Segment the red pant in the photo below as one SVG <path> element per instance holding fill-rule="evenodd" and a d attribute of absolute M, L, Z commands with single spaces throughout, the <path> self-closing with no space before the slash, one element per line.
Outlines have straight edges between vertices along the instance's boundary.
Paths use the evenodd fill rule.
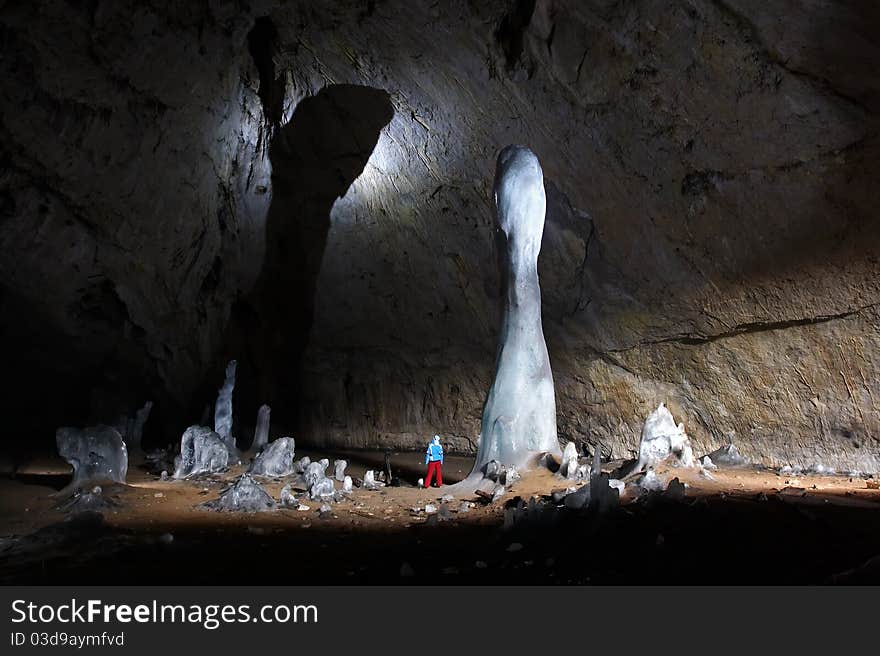
<path fill-rule="evenodd" d="M 433 461 L 428 463 L 428 468 L 425 483 L 425 488 L 430 487 L 432 476 L 436 473 L 437 484 L 441 486 L 443 485 L 442 476 L 442 463 L 439 461 Z"/>

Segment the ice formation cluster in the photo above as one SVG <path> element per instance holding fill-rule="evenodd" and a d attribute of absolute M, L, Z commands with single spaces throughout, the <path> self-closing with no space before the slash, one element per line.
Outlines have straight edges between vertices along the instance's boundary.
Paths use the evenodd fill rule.
<path fill-rule="evenodd" d="M 220 437 L 230 450 L 234 450 L 236 447 L 232 429 L 233 414 L 232 399 L 235 381 L 237 362 L 233 360 L 227 364 L 224 383 L 219 391 L 215 406 L 214 430 Z"/>

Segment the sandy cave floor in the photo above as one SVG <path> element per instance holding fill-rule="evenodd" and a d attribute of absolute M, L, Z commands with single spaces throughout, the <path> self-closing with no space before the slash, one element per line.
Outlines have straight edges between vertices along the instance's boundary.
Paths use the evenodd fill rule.
<path fill-rule="evenodd" d="M 247 468 L 240 465 L 223 474 L 192 481 L 163 481 L 135 463 L 129 469 L 128 484 L 104 490 L 119 505 L 99 516 L 88 514 L 73 517 L 54 508 L 60 501 L 52 495 L 67 483 L 69 470 L 62 461 L 36 461 L 0 478 L 0 583 L 71 584 L 244 584 L 573 583 L 577 584 L 864 583 L 880 583 L 880 492 L 870 488 L 875 479 L 809 475 L 789 476 L 758 468 L 718 469 L 709 481 L 694 470 L 659 471 L 667 479 L 677 476 L 688 485 L 684 500 L 674 501 L 661 495 L 639 496 L 637 488 L 628 487 L 619 508 L 603 516 L 546 505 L 540 519 L 503 529 L 505 507 L 534 496 L 544 498 L 569 484 L 546 470 L 530 472 L 496 504 L 481 504 L 442 523 L 414 510 L 439 500 L 446 490 L 391 486 L 377 491 L 355 490 L 350 500 L 334 504 L 331 519 L 318 517 L 319 502 L 304 501 L 309 511 L 285 509 L 261 513 L 217 513 L 200 508 Z M 305 450 L 296 456 L 348 458 L 350 475 L 361 478 L 366 468 L 381 469 L 383 454 L 376 452 L 318 453 Z M 395 454 L 391 464 L 403 481 L 414 483 L 423 473 L 422 454 Z M 457 481 L 472 468 L 469 458 L 448 458 L 444 470 L 446 482 Z M 286 480 L 269 481 L 263 486 L 277 500 Z M 479 501 L 470 494 L 449 504 L 455 512 L 462 500 Z"/>

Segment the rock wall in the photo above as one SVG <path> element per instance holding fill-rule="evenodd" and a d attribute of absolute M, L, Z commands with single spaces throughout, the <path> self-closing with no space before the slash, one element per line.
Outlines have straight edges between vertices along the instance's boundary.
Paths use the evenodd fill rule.
<path fill-rule="evenodd" d="M 262 258 L 270 171 L 262 142 L 263 119 L 256 70 L 245 40 L 255 18 L 234 3 L 120 2 L 43 2 L 5 2 L 0 10 L 4 91 L 0 112 L 3 170 L 0 174 L 0 291 L 4 376 L 15 384 L 2 401 L 13 439 L 40 439 L 52 426 L 114 421 L 118 412 L 131 411 L 148 398 L 159 400 L 150 429 L 163 419 L 179 434 L 179 422 L 209 371 L 222 378 L 222 366 L 214 363 L 233 301 L 254 283 Z"/>
<path fill-rule="evenodd" d="M 438 430 L 466 449 L 479 434 L 479 412 L 492 375 L 498 310 L 489 185 L 495 150 L 507 143 L 526 143 L 540 155 L 548 181 L 550 209 L 540 264 L 547 338 L 557 384 L 560 434 L 623 457 L 636 451 L 642 419 L 661 400 L 667 401 L 704 451 L 734 440 L 748 457 L 775 464 L 823 464 L 874 471 L 880 463 L 877 372 L 878 231 L 870 161 L 877 152 L 878 74 L 870 65 L 880 53 L 870 27 L 878 25 L 878 12 L 859 4 L 717 2 L 470 3 L 420 9 L 379 2 L 372 14 L 355 19 L 343 8 L 321 23 L 295 12 L 275 17 L 290 48 L 294 87 L 308 94 L 328 81 L 384 86 L 397 109 L 363 174 L 335 207 L 317 290 L 315 318 L 306 358 L 306 412 L 312 434 L 331 443 L 408 445 Z M 284 34 L 284 25 L 308 26 L 303 32 Z M 411 29 L 399 27 L 404 12 Z"/>
<path fill-rule="evenodd" d="M 746 456 L 772 464 L 824 464 L 845 469 L 880 470 L 878 236 L 873 167 L 878 155 L 880 10 L 863 2 L 763 2 L 759 0 L 404 2 L 339 0 L 242 6 L 218 2 L 177 13 L 157 2 L 126 9 L 121 3 L 95 2 L 91 14 L 62 3 L 23 3 L 3 6 L 4 67 L 15 96 L 2 106 L 3 153 L 14 163 L 3 177 L 0 236 L 3 258 L 4 301 L 47 334 L 31 341 L 54 344 L 49 364 L 69 358 L 65 382 L 87 366 L 98 390 L 134 371 L 146 390 L 165 389 L 181 407 L 198 406 L 227 356 L 240 357 L 241 419 L 252 422 L 260 402 L 273 405 L 273 423 L 296 425 L 298 437 L 323 445 L 416 447 L 437 431 L 456 449 L 472 451 L 493 369 L 500 306 L 490 191 L 495 155 L 504 144 L 525 143 L 539 155 L 547 178 L 548 214 L 540 263 L 546 337 L 556 380 L 560 438 L 597 445 L 617 457 L 635 452 L 643 417 L 665 400 L 702 451 L 733 440 Z M 303 169 L 318 176 L 298 184 Z"/>

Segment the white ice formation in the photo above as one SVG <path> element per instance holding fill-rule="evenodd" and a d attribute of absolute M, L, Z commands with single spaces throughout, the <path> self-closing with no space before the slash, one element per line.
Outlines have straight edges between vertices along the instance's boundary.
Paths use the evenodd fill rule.
<path fill-rule="evenodd" d="M 253 475 L 269 477 L 282 477 L 296 473 L 297 463 L 294 462 L 295 448 L 295 440 L 290 437 L 281 437 L 268 444 L 256 457 L 250 467 L 249 472 Z"/>
<path fill-rule="evenodd" d="M 364 477 L 363 482 L 363 487 L 368 490 L 377 490 L 379 486 L 375 479 L 375 474 L 373 470 L 367 470 Z"/>
<path fill-rule="evenodd" d="M 128 454 L 126 445 L 117 429 L 107 425 L 99 425 L 81 429 L 66 427 L 59 428 L 56 432 L 56 444 L 59 453 L 74 469 L 72 485 L 77 488 L 90 481 L 109 480 L 124 484 L 128 467 Z"/>
<path fill-rule="evenodd" d="M 223 471 L 229 465 L 229 452 L 227 446 L 221 439 L 219 435 L 208 427 L 194 425 L 187 428 L 182 437 L 180 454 L 175 460 L 175 470 L 173 476 L 176 480 L 199 474 Z"/>
<path fill-rule="evenodd" d="M 215 406 L 214 425 L 214 430 L 220 437 L 232 452 L 236 447 L 232 429 L 233 414 L 232 403 L 233 390 L 235 385 L 235 378 L 237 362 L 233 360 L 228 363 L 225 373 L 225 379 L 223 384 L 219 391 Z"/>
<path fill-rule="evenodd" d="M 258 453 L 268 442 L 270 423 L 270 416 L 271 410 L 270 406 L 264 404 L 260 406 L 257 417 L 257 421 L 251 450 Z"/>
<path fill-rule="evenodd" d="M 554 383 L 541 323 L 541 299 L 537 268 L 545 217 L 546 202 L 542 170 L 538 159 L 528 148 L 509 145 L 498 156 L 494 186 L 497 224 L 502 245 L 498 254 L 502 270 L 504 310 L 499 339 L 495 376 L 483 410 L 481 435 L 472 477 L 479 476 L 484 465 L 494 459 L 505 465 L 526 466 L 533 454 L 544 452 L 560 453 L 557 437 Z"/>
<path fill-rule="evenodd" d="M 570 479 L 574 479 L 577 475 L 578 465 L 578 454 L 576 445 L 573 441 L 569 441 L 564 448 L 560 467 L 558 472 L 560 476 Z"/>
<path fill-rule="evenodd" d="M 209 509 L 221 511 L 250 512 L 257 512 L 271 510 L 276 508 L 276 503 L 268 493 L 248 474 L 242 474 L 230 487 L 223 491 L 218 499 L 204 504 Z"/>
<path fill-rule="evenodd" d="M 694 467 L 695 461 L 689 438 L 685 432 L 683 424 L 676 425 L 672 415 L 662 402 L 657 409 L 649 415 L 646 420 L 642 431 L 638 462 L 633 471 L 635 472 L 668 460 L 670 464 L 677 466 Z"/>

